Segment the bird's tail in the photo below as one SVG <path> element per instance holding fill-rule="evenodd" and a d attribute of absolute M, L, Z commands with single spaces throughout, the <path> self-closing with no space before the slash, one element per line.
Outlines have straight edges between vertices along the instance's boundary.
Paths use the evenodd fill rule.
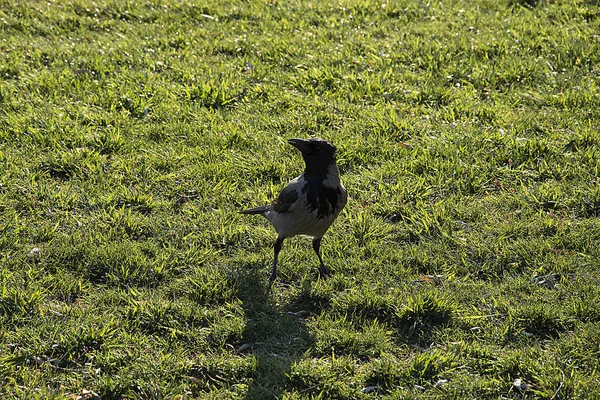
<path fill-rule="evenodd" d="M 240 211 L 240 213 L 244 214 L 248 214 L 252 215 L 257 214 L 264 214 L 269 210 L 271 206 L 259 206 L 261 207 L 257 207 Z"/>

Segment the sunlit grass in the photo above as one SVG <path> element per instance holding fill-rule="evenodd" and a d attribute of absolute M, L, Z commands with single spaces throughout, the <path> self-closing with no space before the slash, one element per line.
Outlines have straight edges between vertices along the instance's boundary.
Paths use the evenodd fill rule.
<path fill-rule="evenodd" d="M 600 302 L 600 211 L 599 56 L 600 7 L 593 1 L 441 1 L 244 2 L 108 1 L 0 2 L 0 343 L 0 398 L 60 398 L 91 389 L 105 399 L 136 398 L 484 398 L 599 398 Z M 307 239 L 290 239 L 281 254 L 279 276 L 271 292 L 267 283 L 274 231 L 264 220 L 239 215 L 239 209 L 268 203 L 304 165 L 287 138 L 317 135 L 334 141 L 339 149 L 338 163 L 351 200 L 322 243 L 325 261 L 334 274 L 327 280 L 316 279 L 317 260 Z"/>

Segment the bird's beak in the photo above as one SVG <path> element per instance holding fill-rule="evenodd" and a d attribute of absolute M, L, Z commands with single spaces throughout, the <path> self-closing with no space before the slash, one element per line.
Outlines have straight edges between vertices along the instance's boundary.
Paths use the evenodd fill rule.
<path fill-rule="evenodd" d="M 288 140 L 288 143 L 296 148 L 303 153 L 309 150 L 309 144 L 308 140 L 306 140 L 298 138 L 293 138 Z"/>

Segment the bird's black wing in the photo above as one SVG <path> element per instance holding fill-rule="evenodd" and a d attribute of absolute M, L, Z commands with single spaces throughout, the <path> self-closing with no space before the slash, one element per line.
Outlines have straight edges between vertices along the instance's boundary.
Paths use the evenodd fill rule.
<path fill-rule="evenodd" d="M 289 185 L 282 190 L 276 199 L 273 205 L 273 209 L 278 213 L 284 213 L 288 211 L 293 203 L 295 203 L 298 199 L 298 193 L 294 185 Z"/>

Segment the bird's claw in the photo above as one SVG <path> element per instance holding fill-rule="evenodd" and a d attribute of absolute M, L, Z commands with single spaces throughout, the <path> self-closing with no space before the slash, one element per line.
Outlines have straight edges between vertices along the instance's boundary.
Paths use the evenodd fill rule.
<path fill-rule="evenodd" d="M 272 286 L 274 282 L 277 277 L 277 276 L 276 272 L 272 272 L 270 275 L 269 280 L 269 287 L 273 287 Z"/>
<path fill-rule="evenodd" d="M 320 278 L 325 279 L 331 276 L 331 272 L 324 266 L 321 266 L 318 271 L 318 274 Z"/>

